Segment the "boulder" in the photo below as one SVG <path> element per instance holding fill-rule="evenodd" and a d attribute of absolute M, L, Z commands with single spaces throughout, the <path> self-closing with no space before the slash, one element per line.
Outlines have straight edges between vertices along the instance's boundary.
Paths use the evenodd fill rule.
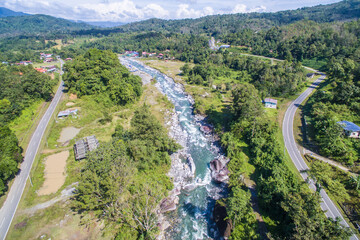
<path fill-rule="evenodd" d="M 225 161 L 222 161 L 218 159 L 215 159 L 210 162 L 211 175 L 213 180 L 217 182 L 227 183 L 229 178 L 228 176 L 229 172 L 228 167 L 227 169 Z"/>
<path fill-rule="evenodd" d="M 194 176 L 195 174 L 196 169 L 194 161 L 190 155 L 187 157 L 187 163 L 190 169 L 192 175 Z"/>
<path fill-rule="evenodd" d="M 232 222 L 230 219 L 226 219 L 227 215 L 226 207 L 221 204 L 218 203 L 220 202 L 216 202 L 213 212 L 213 214 L 214 220 L 218 228 L 220 236 L 224 239 L 229 239 L 231 233 L 232 227 Z"/>
<path fill-rule="evenodd" d="M 221 170 L 224 166 L 224 165 L 219 159 L 215 159 L 211 161 L 210 164 L 210 169 L 213 171 L 217 172 Z"/>
<path fill-rule="evenodd" d="M 161 213 L 163 213 L 176 210 L 177 206 L 176 208 L 177 203 L 178 205 L 179 199 L 177 196 L 169 196 L 161 201 L 160 205 Z"/>

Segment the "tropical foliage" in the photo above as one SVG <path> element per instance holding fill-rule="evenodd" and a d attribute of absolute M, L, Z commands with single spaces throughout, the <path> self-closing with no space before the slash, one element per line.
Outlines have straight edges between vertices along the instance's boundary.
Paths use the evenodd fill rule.
<path fill-rule="evenodd" d="M 118 239 L 137 239 L 141 237 L 148 239 L 152 239 L 157 230 L 157 218 L 156 209 L 160 201 L 173 186 L 166 174 L 170 167 L 170 154 L 178 149 L 178 145 L 168 137 L 165 130 L 151 113 L 146 105 L 137 110 L 131 121 L 131 130 L 124 130 L 122 126 L 118 125 L 111 141 L 102 145 L 88 156 L 85 166 L 82 170 L 76 196 L 75 207 L 78 211 L 93 212 L 101 219 L 121 224 Z"/>
<path fill-rule="evenodd" d="M 78 57 L 71 62 L 68 62 L 65 66 L 66 72 L 64 75 L 64 81 L 70 90 L 78 94 L 78 96 L 89 95 L 96 95 L 101 94 L 105 97 L 110 98 L 114 103 L 123 105 L 127 103 L 134 102 L 142 94 L 141 79 L 138 77 L 130 74 L 126 68 L 120 64 L 118 57 L 110 51 L 103 51 L 95 49 L 92 49 L 87 51 L 84 55 Z"/>

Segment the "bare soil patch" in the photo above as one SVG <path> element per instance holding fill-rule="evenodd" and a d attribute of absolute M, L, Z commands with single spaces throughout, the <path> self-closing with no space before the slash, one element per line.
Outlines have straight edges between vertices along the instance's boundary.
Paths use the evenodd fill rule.
<path fill-rule="evenodd" d="M 69 102 L 65 104 L 67 105 L 65 106 L 72 106 L 76 104 L 73 102 Z"/>
<path fill-rule="evenodd" d="M 80 129 L 73 127 L 65 127 L 67 128 L 63 128 L 60 134 L 60 138 L 57 141 L 61 143 L 64 143 L 71 140 L 79 133 L 81 129 Z"/>
<path fill-rule="evenodd" d="M 38 192 L 38 195 L 46 195 L 57 192 L 58 189 L 64 184 L 66 176 L 65 175 L 66 160 L 68 159 L 69 155 L 69 151 L 62 151 L 64 152 L 57 153 L 52 155 L 45 158 L 45 180 L 43 185 Z"/>
<path fill-rule="evenodd" d="M 77 99 L 77 95 L 75 94 L 70 94 L 69 99 L 71 100 L 73 100 Z"/>

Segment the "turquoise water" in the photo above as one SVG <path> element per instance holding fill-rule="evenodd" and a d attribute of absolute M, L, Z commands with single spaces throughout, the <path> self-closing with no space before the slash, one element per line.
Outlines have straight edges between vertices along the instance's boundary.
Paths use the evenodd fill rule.
<path fill-rule="evenodd" d="M 157 88 L 168 97 L 170 101 L 174 104 L 181 129 L 180 133 L 182 137 L 182 144 L 185 148 L 186 153 L 191 155 L 196 166 L 195 178 L 187 179 L 187 184 L 192 185 L 192 190 L 181 190 L 179 205 L 176 213 L 171 213 L 171 221 L 172 225 L 166 234 L 166 239 L 208 239 L 210 238 L 219 239 L 217 229 L 212 217 L 213 208 L 216 200 L 226 195 L 226 185 L 222 184 L 217 184 L 211 181 L 209 162 L 220 156 L 219 149 L 212 143 L 211 139 L 207 137 L 200 131 L 201 122 L 193 115 L 192 100 L 183 90 L 181 85 L 177 84 L 170 78 L 156 70 L 140 63 L 132 59 L 122 59 L 122 62 L 126 61 L 126 63 L 150 75 L 157 80 Z"/>

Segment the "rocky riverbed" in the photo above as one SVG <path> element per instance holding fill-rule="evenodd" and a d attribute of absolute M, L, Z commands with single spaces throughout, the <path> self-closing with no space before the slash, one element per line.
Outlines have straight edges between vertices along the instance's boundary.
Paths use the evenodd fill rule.
<path fill-rule="evenodd" d="M 193 98 L 186 93 L 182 85 L 174 82 L 172 79 L 154 69 L 132 60 L 127 60 L 126 64 L 130 64 L 139 70 L 145 72 L 158 80 L 156 84 L 157 88 L 171 100 L 175 107 L 172 112 L 167 111 L 167 116 L 166 123 L 169 130 L 169 135 L 181 145 L 182 149 L 171 155 L 172 164 L 168 175 L 173 181 L 174 185 L 174 189 L 170 191 L 168 197 L 162 200 L 157 211 L 159 218 L 159 227 L 162 232 L 157 239 L 186 239 L 221 238 L 213 216 L 213 211 L 216 200 L 225 197 L 227 192 L 228 172 L 226 165 L 229 161 L 224 155 L 218 142 L 218 137 L 213 132 L 213 126 L 207 123 L 205 117 L 193 114 L 193 107 L 194 102 Z"/>

